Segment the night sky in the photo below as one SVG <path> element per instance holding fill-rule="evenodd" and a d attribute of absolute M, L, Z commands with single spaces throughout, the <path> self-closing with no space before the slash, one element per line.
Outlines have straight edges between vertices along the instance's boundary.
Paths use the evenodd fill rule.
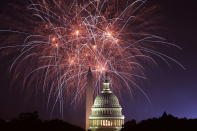
<path fill-rule="evenodd" d="M 197 10 L 196 6 L 197 4 L 196 0 L 192 0 L 188 1 L 184 0 L 153 0 L 152 4 L 159 5 L 161 10 L 158 15 L 164 16 L 160 24 L 166 28 L 167 32 L 158 32 L 164 37 L 168 39 L 168 41 L 175 43 L 184 49 L 180 51 L 174 50 L 176 49 L 169 50 L 169 54 L 178 60 L 185 66 L 186 70 L 184 70 L 177 65 L 173 63 L 171 67 L 166 66 L 162 61 L 158 67 L 151 67 L 145 71 L 148 79 L 141 83 L 142 87 L 151 99 L 151 103 L 149 103 L 143 95 L 137 90 L 133 98 L 129 98 L 125 97 L 120 100 L 126 120 L 136 119 L 138 121 L 149 118 L 161 116 L 164 111 L 178 117 L 197 118 L 197 58 L 196 60 L 197 53 L 196 48 L 197 50 Z M 11 84 L 11 75 L 8 70 L 8 67 L 12 60 L 12 56 L 6 56 L 4 55 L 0 57 L 0 118 L 9 119 L 16 117 L 18 113 L 33 111 L 37 110 L 43 119 L 49 119 L 50 113 L 46 108 L 46 104 L 44 104 L 46 100 L 45 96 L 36 96 L 33 94 L 27 94 L 19 89 L 17 84 Z M 69 105 L 67 105 L 64 112 L 64 120 L 74 124 L 80 125 L 82 126 L 85 114 L 84 113 L 84 109 L 79 106 L 75 108 Z M 12 0 L 1 0 L 0 5 L 0 13 L 2 13 L 6 8 L 8 4 Z M 58 117 L 58 109 L 55 109 L 55 112 L 53 118 Z M 3 39 L 6 35 L 1 32 L 0 37 L 3 35 Z M 4 18 L 0 17 L 0 21 L 4 21 Z M 0 27 L 5 28 L 1 25 Z"/>

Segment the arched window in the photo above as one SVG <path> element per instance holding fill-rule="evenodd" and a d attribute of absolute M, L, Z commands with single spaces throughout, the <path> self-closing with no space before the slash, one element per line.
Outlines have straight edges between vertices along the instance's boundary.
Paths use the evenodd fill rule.
<path fill-rule="evenodd" d="M 109 120 L 107 120 L 108 126 L 111 126 L 111 124 Z"/>
<path fill-rule="evenodd" d="M 93 124 L 94 120 L 92 120 L 92 126 L 94 126 L 94 122 Z"/>
<path fill-rule="evenodd" d="M 105 120 L 103 120 L 103 126 L 105 126 Z"/>

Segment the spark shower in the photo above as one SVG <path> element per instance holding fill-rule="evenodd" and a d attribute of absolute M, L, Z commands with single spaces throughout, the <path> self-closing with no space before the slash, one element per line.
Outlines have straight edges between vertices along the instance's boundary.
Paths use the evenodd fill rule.
<path fill-rule="evenodd" d="M 145 79 L 144 66 L 150 66 L 153 64 L 158 65 L 157 58 L 163 61 L 168 65 L 173 62 L 184 68 L 177 60 L 171 57 L 165 52 L 159 51 L 156 47 L 158 46 L 181 48 L 173 43 L 170 43 L 163 38 L 159 36 L 151 34 L 151 32 L 146 30 L 147 26 L 153 21 L 147 21 L 142 17 L 150 15 L 154 8 L 150 8 L 145 12 L 140 11 L 146 4 L 147 0 L 54 0 L 48 1 L 44 0 L 30 1 L 30 5 L 26 8 L 32 12 L 28 15 L 32 15 L 39 24 L 39 25 L 34 28 L 34 33 L 11 30 L 0 30 L 3 32 L 11 32 L 18 33 L 25 36 L 24 41 L 17 45 L 8 45 L 1 47 L 1 50 L 13 48 L 19 50 L 19 54 L 15 58 L 13 62 L 10 66 L 10 70 L 17 79 L 18 74 L 22 74 L 24 78 L 23 86 L 29 88 L 34 85 L 36 90 L 42 91 L 48 95 L 48 104 L 52 98 L 56 98 L 52 108 L 52 111 L 58 102 L 60 106 L 60 111 L 63 115 L 63 109 L 64 101 L 70 101 L 71 103 L 75 103 L 81 101 L 85 93 L 87 74 L 90 67 L 94 78 L 94 95 L 98 94 L 101 90 L 102 86 L 102 82 L 106 73 L 108 73 L 113 92 L 121 95 L 121 89 L 128 91 L 132 96 L 134 87 L 139 90 L 148 98 L 146 94 L 137 83 L 138 79 Z"/>

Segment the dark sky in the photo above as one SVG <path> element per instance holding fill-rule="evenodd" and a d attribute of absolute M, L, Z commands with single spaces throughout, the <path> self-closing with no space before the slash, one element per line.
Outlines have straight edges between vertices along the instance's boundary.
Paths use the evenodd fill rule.
<path fill-rule="evenodd" d="M 176 64 L 172 64 L 170 68 L 162 64 L 158 67 L 152 68 L 149 70 L 147 70 L 147 74 L 148 80 L 142 84 L 142 88 L 145 89 L 151 100 L 151 104 L 148 103 L 144 96 L 137 91 L 134 98 L 129 98 L 129 101 L 124 99 L 120 101 L 123 108 L 123 112 L 126 117 L 126 120 L 135 119 L 139 121 L 148 118 L 155 117 L 159 116 L 165 111 L 178 117 L 197 118 L 197 58 L 196 60 L 197 53 L 196 48 L 197 50 L 197 10 L 196 6 L 197 4 L 196 0 L 192 0 L 188 1 L 184 0 L 153 0 L 162 7 L 162 11 L 161 15 L 165 16 L 163 22 L 168 29 L 168 33 L 164 35 L 168 40 L 181 46 L 183 50 L 177 53 L 171 51 L 171 55 L 178 59 L 186 68 L 186 70 L 179 68 Z M 24 92 L 18 90 L 18 88 L 14 89 L 10 84 L 10 75 L 7 68 L 10 62 L 10 57 L 1 57 L 0 60 L 0 106 L 0 118 L 6 119 L 10 119 L 18 115 L 18 113 L 23 112 L 38 110 L 40 114 L 43 118 L 48 119 L 49 113 L 46 108 L 47 107 L 43 104 L 45 100 L 42 96 L 29 96 L 28 98 L 24 97 Z M 81 125 L 84 116 L 83 111 L 85 109 L 74 109 L 68 106 L 65 110 L 65 120 L 66 120 L 72 123 Z M 1 0 L 0 4 L 2 9 L 1 10 L 5 9 L 7 4 L 7 0 Z"/>

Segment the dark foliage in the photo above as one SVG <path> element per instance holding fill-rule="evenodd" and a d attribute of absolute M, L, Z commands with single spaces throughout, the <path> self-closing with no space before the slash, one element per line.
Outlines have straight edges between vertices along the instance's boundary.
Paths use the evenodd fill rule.
<path fill-rule="evenodd" d="M 0 131 L 34 131 L 83 131 L 83 129 L 79 127 L 72 125 L 61 120 L 55 119 L 57 120 L 52 120 L 44 121 L 40 120 L 37 112 L 32 112 L 34 113 L 22 113 L 18 116 L 19 117 L 10 121 L 5 121 L 0 119 Z"/>
<path fill-rule="evenodd" d="M 162 116 L 159 118 L 155 118 L 144 120 L 138 123 L 134 120 L 126 122 L 124 126 L 121 131 L 183 131 L 197 131 L 197 119 L 188 119 L 184 118 L 180 119 L 164 112 Z"/>
<path fill-rule="evenodd" d="M 18 117 L 18 118 L 8 121 L 7 121 L 0 119 L 0 131 L 12 131 L 16 130 L 23 131 L 46 131 L 44 130 L 51 131 L 84 131 L 82 128 L 72 125 L 61 120 L 55 119 L 57 120 L 50 120 L 44 121 L 40 120 L 37 112 L 32 112 L 34 113 L 21 113 Z M 129 121 L 125 123 L 124 128 L 120 131 L 183 131 L 181 130 L 188 131 L 197 131 L 197 119 L 188 119 L 184 118 L 180 119 L 164 112 L 162 116 L 159 118 L 155 118 L 144 120 L 138 123 L 134 120 Z"/>

